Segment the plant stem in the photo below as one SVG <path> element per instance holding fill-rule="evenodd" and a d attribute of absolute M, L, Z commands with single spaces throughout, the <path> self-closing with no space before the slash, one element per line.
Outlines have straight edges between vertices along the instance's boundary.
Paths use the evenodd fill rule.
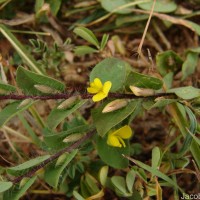
<path fill-rule="evenodd" d="M 68 152 L 68 153 L 77 148 L 85 141 L 92 137 L 95 133 L 96 131 L 95 129 L 93 130 L 87 134 L 82 137 L 81 139 L 74 143 L 70 146 L 65 148 L 58 152 L 54 154 L 50 157 L 40 164 L 32 168 L 31 170 L 24 174 L 12 180 L 13 184 L 15 184 L 19 183 L 22 179 L 26 177 L 30 177 L 34 176 L 35 173 L 40 169 L 41 169 L 51 162 L 55 160 L 64 153 Z"/>
<path fill-rule="evenodd" d="M 71 97 L 76 95 L 69 93 L 56 93 L 58 94 L 40 95 L 20 95 L 14 94 L 4 95 L 0 95 L 0 100 L 7 100 L 5 99 L 20 100 L 30 99 L 39 100 L 46 100 L 53 99 L 57 100 L 62 99 L 67 99 Z M 137 96 L 133 94 L 127 94 L 113 93 L 109 93 L 108 98 L 113 98 L 126 99 L 130 99 L 147 98 L 155 98 L 165 96 L 175 96 L 175 94 L 171 93 L 158 93 L 154 95 L 148 96 Z M 93 95 L 85 93 L 80 94 L 78 95 L 83 99 L 87 99 L 92 98 Z"/>

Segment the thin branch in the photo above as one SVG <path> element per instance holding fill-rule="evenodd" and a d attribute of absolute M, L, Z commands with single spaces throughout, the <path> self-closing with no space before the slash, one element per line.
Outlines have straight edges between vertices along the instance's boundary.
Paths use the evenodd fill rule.
<path fill-rule="evenodd" d="M 142 48 L 146 34 L 151 20 L 153 13 L 156 2 L 156 0 L 154 0 L 151 10 L 147 23 L 145 29 L 140 43 L 138 48 L 137 52 L 140 56 L 142 53 Z"/>
<path fill-rule="evenodd" d="M 57 94 L 41 95 L 22 95 L 14 94 L 4 95 L 0 95 L 0 100 L 4 100 L 8 99 L 11 100 L 23 100 L 27 99 L 40 100 L 46 100 L 55 99 L 53 100 L 67 99 L 73 96 L 77 96 L 75 94 L 69 93 L 55 93 Z M 108 98 L 109 98 L 130 99 L 147 98 L 155 98 L 165 96 L 173 96 L 176 94 L 172 93 L 158 93 L 154 95 L 148 96 L 137 96 L 133 94 L 132 94 L 109 93 Z M 77 94 L 83 99 L 88 99 L 92 98 L 93 95 L 85 93 L 86 94 L 82 93 L 83 94 Z"/>
<path fill-rule="evenodd" d="M 87 134 L 82 137 L 81 139 L 74 143 L 70 146 L 65 148 L 58 152 L 54 154 L 50 157 L 40 164 L 32 168 L 31 170 L 24 174 L 10 181 L 14 182 L 12 183 L 15 184 L 19 183 L 22 179 L 26 177 L 30 177 L 34 176 L 35 173 L 40 169 L 44 167 L 51 162 L 55 160 L 60 156 L 65 153 L 68 153 L 77 148 L 84 142 L 93 136 L 96 132 L 95 128 L 94 130 L 93 130 Z"/>

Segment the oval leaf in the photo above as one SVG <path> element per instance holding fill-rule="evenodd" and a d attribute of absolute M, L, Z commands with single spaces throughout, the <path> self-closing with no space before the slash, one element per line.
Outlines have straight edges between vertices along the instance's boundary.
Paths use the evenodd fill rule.
<path fill-rule="evenodd" d="M 104 84 L 107 81 L 111 81 L 112 83 L 111 92 L 114 92 L 123 88 L 126 78 L 127 74 L 129 73 L 130 65 L 127 63 L 119 59 L 115 58 L 106 58 L 95 66 L 91 72 L 90 75 L 90 82 L 93 82 L 95 78 L 99 78 Z"/>
<path fill-rule="evenodd" d="M 119 11 L 115 10 L 121 6 L 123 6 L 131 2 L 130 0 L 108 0 L 110 1 L 106 0 L 101 0 L 101 5 L 103 8 L 109 12 L 111 12 L 115 11 L 115 13 L 126 14 L 131 12 L 131 10 L 127 8 L 118 10 Z"/>
<path fill-rule="evenodd" d="M 17 114 L 22 111 L 25 110 L 35 102 L 31 102 L 23 107 L 19 107 L 19 106 L 21 103 L 21 101 L 17 101 L 12 103 L 11 103 L 0 111 L 0 127 L 2 126 L 9 120 Z"/>
<path fill-rule="evenodd" d="M 13 183 L 11 182 L 0 182 L 0 193 L 1 193 L 7 190 L 12 187 Z"/>
<path fill-rule="evenodd" d="M 96 37 L 92 31 L 84 27 L 78 27 L 76 28 L 75 28 L 73 32 L 82 38 L 94 45 L 98 48 L 100 48 L 99 43 Z"/>
<path fill-rule="evenodd" d="M 8 168 L 7 171 L 10 174 L 14 174 L 20 172 L 18 171 L 23 171 L 24 173 L 24 170 L 28 169 L 41 163 L 50 157 L 50 155 L 44 155 L 46 156 L 41 156 L 30 160 L 21 164 L 17 166 Z"/>
<path fill-rule="evenodd" d="M 110 146 L 107 143 L 107 138 L 105 137 L 103 138 L 99 136 L 97 136 L 97 148 L 98 154 L 102 160 L 103 161 L 108 165 L 114 168 L 118 168 L 119 169 L 128 167 L 129 162 L 128 161 L 128 160 L 123 157 L 122 154 L 130 155 L 129 154 L 130 150 L 129 143 L 126 141 L 125 140 L 126 146 L 126 147 L 119 148 Z"/>
<path fill-rule="evenodd" d="M 43 85 L 53 89 L 57 91 L 64 91 L 65 87 L 65 85 L 59 81 L 52 78 L 46 77 L 48 76 L 40 75 L 38 74 L 25 69 L 22 67 L 18 67 L 17 72 L 16 78 L 17 84 L 23 91 L 25 93 L 29 95 L 39 95 L 44 94 L 38 90 L 33 86 L 38 85 Z"/>
<path fill-rule="evenodd" d="M 192 99 L 198 97 L 200 97 L 200 89 L 192 87 L 193 86 L 188 86 L 184 87 L 174 88 L 167 91 L 169 93 L 174 93 L 179 97 L 186 100 Z"/>
<path fill-rule="evenodd" d="M 145 88 L 157 90 L 161 88 L 162 88 L 163 83 L 160 79 L 153 77 L 142 74 L 135 72 L 130 72 L 130 74 L 129 74 L 126 82 L 126 86 L 128 87 L 132 85 L 140 88 Z"/>
<path fill-rule="evenodd" d="M 36 180 L 36 176 L 31 178 L 21 187 L 20 188 L 17 184 L 14 188 L 12 188 L 4 193 L 3 198 L 5 200 L 19 200 L 31 186 L 35 181 Z"/>
<path fill-rule="evenodd" d="M 108 102 L 106 102 L 99 107 L 100 108 L 95 109 L 92 111 L 92 115 L 98 134 L 102 137 L 112 128 L 118 124 L 126 118 L 136 110 L 136 108 L 140 106 L 140 101 L 136 100 L 135 100 L 131 102 L 125 107 L 120 109 L 113 112 L 107 113 L 102 113 L 102 111 L 105 106 Z"/>
<path fill-rule="evenodd" d="M 56 165 L 56 162 L 53 163 L 49 165 L 45 171 L 44 178 L 47 183 L 51 186 L 56 189 L 58 188 L 59 181 L 62 173 L 63 171 L 69 163 L 75 156 L 77 154 L 78 150 L 77 149 L 73 151 L 69 154 L 66 154 L 66 155 L 65 159 L 62 160 L 62 164 L 58 165 Z"/>
<path fill-rule="evenodd" d="M 50 129 L 52 129 L 56 128 L 61 121 L 62 121 L 68 116 L 78 109 L 84 104 L 88 101 L 86 100 L 81 100 L 76 103 L 76 104 L 69 108 L 65 109 L 58 109 L 56 108 L 52 110 L 47 119 L 47 124 Z"/>
<path fill-rule="evenodd" d="M 177 6 L 175 2 L 173 1 L 165 0 L 161 0 L 163 1 L 156 1 L 155 7 L 154 8 L 154 12 L 158 12 L 167 13 L 175 11 L 177 8 Z M 140 4 L 138 5 L 141 9 L 146 10 L 151 10 L 153 2 L 153 0 L 151 0 L 151 2 Z"/>

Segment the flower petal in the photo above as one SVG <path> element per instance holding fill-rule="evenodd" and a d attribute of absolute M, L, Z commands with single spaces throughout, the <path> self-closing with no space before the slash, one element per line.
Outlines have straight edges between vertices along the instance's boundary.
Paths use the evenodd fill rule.
<path fill-rule="evenodd" d="M 107 95 L 104 95 L 106 94 L 102 92 L 98 92 L 97 94 L 93 96 L 92 100 L 95 102 L 97 102 L 105 98 Z"/>
<path fill-rule="evenodd" d="M 116 136 L 118 139 L 120 143 L 123 147 L 126 147 L 126 145 L 124 141 L 121 137 L 117 136 Z"/>
<path fill-rule="evenodd" d="M 118 138 L 117 137 L 112 135 L 108 135 L 107 144 L 111 146 L 118 147 L 122 147 L 121 143 L 120 143 Z"/>
<path fill-rule="evenodd" d="M 103 91 L 107 96 L 109 91 L 110 91 L 112 84 L 110 81 L 106 81 L 103 86 Z"/>
<path fill-rule="evenodd" d="M 88 93 L 95 94 L 99 92 L 99 90 L 97 88 L 93 87 L 88 87 L 87 90 Z"/>
<path fill-rule="evenodd" d="M 99 78 L 95 78 L 94 81 L 95 87 L 100 89 L 104 88 L 103 87 L 101 80 Z"/>
<path fill-rule="evenodd" d="M 113 133 L 114 135 L 118 136 L 123 139 L 129 139 L 132 135 L 132 128 L 131 130 L 130 126 L 126 125 L 117 130 Z"/>

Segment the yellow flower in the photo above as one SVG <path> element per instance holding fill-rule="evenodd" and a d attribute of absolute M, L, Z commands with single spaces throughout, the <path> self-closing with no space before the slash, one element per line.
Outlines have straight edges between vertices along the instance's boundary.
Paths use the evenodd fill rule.
<path fill-rule="evenodd" d="M 103 85 L 100 79 L 99 78 L 95 78 L 93 83 L 92 81 L 90 84 L 90 87 L 87 88 L 87 91 L 92 94 L 95 94 L 92 99 L 95 102 L 99 101 L 107 97 L 112 85 L 113 84 L 109 81 L 106 81 Z"/>
<path fill-rule="evenodd" d="M 131 126 L 126 125 L 117 130 L 113 132 L 111 132 L 108 134 L 107 143 L 108 145 L 116 147 L 126 147 L 125 143 L 123 139 L 129 139 L 132 135 L 132 131 L 130 127 Z"/>

